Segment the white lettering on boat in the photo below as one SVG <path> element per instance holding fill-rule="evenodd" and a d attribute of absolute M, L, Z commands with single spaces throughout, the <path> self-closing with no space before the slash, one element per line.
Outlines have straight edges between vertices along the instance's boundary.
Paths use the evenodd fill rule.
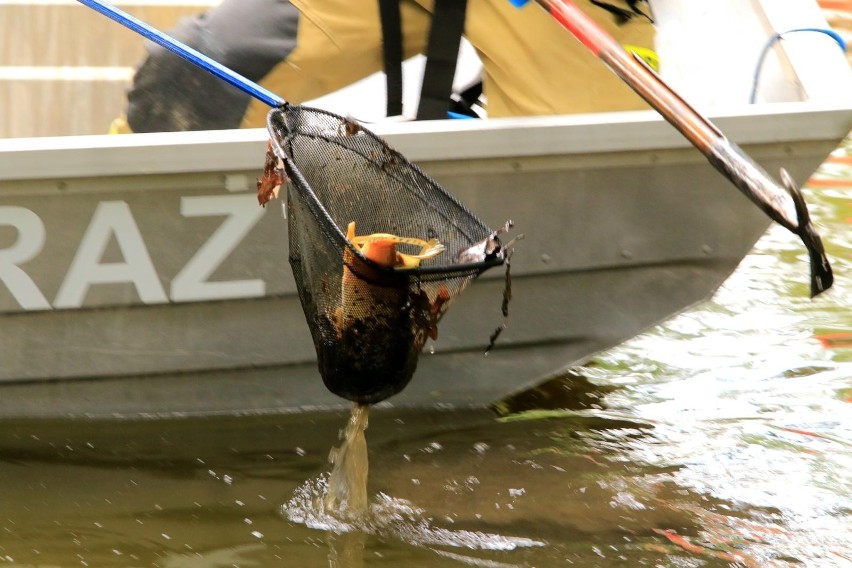
<path fill-rule="evenodd" d="M 145 304 L 164 303 L 168 300 L 138 227 L 127 203 L 122 201 L 99 203 L 77 251 L 68 272 L 59 289 L 53 306 L 57 308 L 74 308 L 81 307 L 91 284 L 133 283 L 139 296 Z M 113 236 L 121 251 L 124 262 L 100 262 Z"/>
<path fill-rule="evenodd" d="M 28 209 L 16 206 L 0 206 L 0 226 L 11 226 L 17 230 L 17 238 L 11 246 L 0 250 L 0 279 L 6 286 L 24 310 L 39 310 L 50 309 L 49 303 L 35 283 L 26 272 L 18 266 L 31 260 L 39 254 L 44 246 L 46 234 L 43 222 L 35 213 Z"/>
<path fill-rule="evenodd" d="M 243 195 L 226 196 L 184 197 L 181 201 L 181 215 L 186 217 L 220 215 L 229 215 L 226 219 L 175 277 L 171 285 L 171 297 L 173 301 L 183 301 L 204 300 L 262 296 L 265 292 L 265 282 L 259 279 L 209 282 L 207 280 L 261 218 L 265 210 Z"/>
<path fill-rule="evenodd" d="M 0 249 L 0 283 L 8 289 L 11 296 L 24 310 L 73 309 L 82 307 L 92 286 L 106 284 L 131 284 L 144 304 L 155 304 L 255 297 L 266 294 L 266 282 L 262 279 L 209 281 L 213 275 L 261 219 L 266 210 L 257 206 L 256 200 L 243 194 L 183 197 L 180 203 L 180 215 L 186 217 L 225 216 L 224 220 L 177 273 L 171 282 L 168 295 L 155 266 L 130 206 L 124 201 L 103 201 L 98 203 L 51 306 L 35 279 L 21 266 L 42 254 L 48 235 L 44 223 L 37 213 L 22 206 L 0 206 L 0 227 L 11 227 L 16 233 L 11 243 Z M 114 241 L 120 258 L 105 259 L 108 249 Z"/>

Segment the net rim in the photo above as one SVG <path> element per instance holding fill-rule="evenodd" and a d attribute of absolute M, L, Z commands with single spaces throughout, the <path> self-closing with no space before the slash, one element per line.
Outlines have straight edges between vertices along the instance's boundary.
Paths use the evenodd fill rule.
<path fill-rule="evenodd" d="M 384 275 L 394 276 L 412 275 L 416 277 L 422 275 L 428 276 L 466 272 L 479 274 L 491 268 L 503 265 L 506 261 L 502 255 L 486 260 L 468 263 L 458 263 L 445 265 L 407 268 L 390 268 L 376 263 L 365 256 L 348 240 L 297 167 L 292 162 L 281 144 L 282 136 L 273 122 L 274 113 L 286 113 L 293 109 L 298 109 L 321 114 L 349 123 L 349 119 L 328 111 L 313 107 L 294 105 L 285 103 L 269 111 L 267 115 L 267 130 L 270 135 L 270 142 L 275 153 L 286 165 L 288 178 L 296 178 L 298 183 L 287 182 L 288 185 L 305 194 L 314 213 L 322 216 L 333 229 L 329 231 L 321 225 L 321 230 L 355 255 L 362 262 Z M 372 132 L 358 125 L 362 132 L 406 161 L 407 166 L 412 168 L 419 174 L 431 180 L 417 165 L 412 163 Z M 474 218 L 481 226 L 490 231 L 487 226 L 455 197 L 438 184 L 434 185 L 457 206 Z"/>

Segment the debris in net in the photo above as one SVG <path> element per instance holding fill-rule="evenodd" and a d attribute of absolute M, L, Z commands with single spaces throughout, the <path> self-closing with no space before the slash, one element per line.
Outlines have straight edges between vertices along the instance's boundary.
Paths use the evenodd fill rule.
<path fill-rule="evenodd" d="M 270 141 L 267 146 L 262 177 L 257 180 L 257 195 L 259 204 L 264 207 L 271 200 L 278 197 L 281 187 L 287 180 L 282 159 L 276 155 Z"/>
<path fill-rule="evenodd" d="M 499 234 L 508 232 L 514 225 L 513 220 L 507 220 L 504 226 L 494 231 L 481 241 L 462 251 L 456 257 L 461 262 L 482 262 L 502 257 L 506 265 L 505 280 L 501 309 L 503 317 L 503 321 L 489 337 L 489 343 L 485 351 L 486 356 L 495 345 L 498 338 L 508 325 L 509 305 L 512 296 L 511 285 L 510 260 L 514 250 L 513 246 L 515 242 L 524 238 L 522 233 L 503 245 L 499 238 Z"/>

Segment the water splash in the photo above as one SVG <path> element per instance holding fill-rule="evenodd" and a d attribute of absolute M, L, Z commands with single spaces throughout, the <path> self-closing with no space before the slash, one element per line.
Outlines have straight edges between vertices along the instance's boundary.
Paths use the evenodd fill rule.
<path fill-rule="evenodd" d="M 317 529 L 339 534 L 359 532 L 393 537 L 414 546 L 462 548 L 472 550 L 508 551 L 518 548 L 545 545 L 540 541 L 517 537 L 509 537 L 476 531 L 452 530 L 434 526 L 423 510 L 406 501 L 380 493 L 374 503 L 369 503 L 367 491 L 368 460 L 365 433 L 368 424 L 369 406 L 353 403 L 351 416 L 341 436 L 343 442 L 340 447 L 332 450 L 330 457 L 333 467 L 331 473 L 308 481 L 296 490 L 293 497 L 280 511 L 290 520 Z"/>
<path fill-rule="evenodd" d="M 510 551 L 525 548 L 546 546 L 544 541 L 521 537 L 500 535 L 479 531 L 453 530 L 437 526 L 424 510 L 406 500 L 379 493 L 373 502 L 368 505 L 368 514 L 357 518 L 349 517 L 344 520 L 326 507 L 329 484 L 329 476 L 323 475 L 306 482 L 295 491 L 293 497 L 279 509 L 282 515 L 293 523 L 303 524 L 308 527 L 333 533 L 361 532 L 386 538 L 390 537 L 413 546 L 429 548 L 438 553 L 444 554 L 443 548 L 483 551 Z"/>

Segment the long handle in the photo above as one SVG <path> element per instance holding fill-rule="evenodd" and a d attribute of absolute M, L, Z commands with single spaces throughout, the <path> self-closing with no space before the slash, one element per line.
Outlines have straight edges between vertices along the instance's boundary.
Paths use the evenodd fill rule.
<path fill-rule="evenodd" d="M 272 107 L 276 107 L 286 103 L 284 99 L 190 47 L 165 34 L 127 13 L 106 2 L 99 0 L 79 0 L 77 1 L 167 49 L 177 55 L 247 93 L 251 96 Z M 202 92 L 197 96 L 205 96 Z"/>
<path fill-rule="evenodd" d="M 815 296 L 831 287 L 833 275 L 820 238 L 811 222 L 803 196 L 788 174 L 782 168 L 783 188 L 739 148 L 728 140 L 716 126 L 692 107 L 639 58 L 631 55 L 605 30 L 576 6 L 572 0 L 535 0 L 620 78 L 656 110 L 700 151 L 707 157 L 711 164 L 727 178 L 772 219 L 800 237 L 809 253 L 811 268 L 811 297 Z M 529 0 L 509 0 L 519 8 Z"/>

